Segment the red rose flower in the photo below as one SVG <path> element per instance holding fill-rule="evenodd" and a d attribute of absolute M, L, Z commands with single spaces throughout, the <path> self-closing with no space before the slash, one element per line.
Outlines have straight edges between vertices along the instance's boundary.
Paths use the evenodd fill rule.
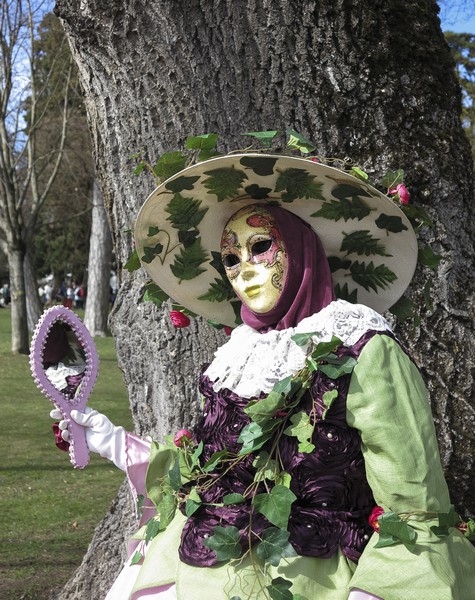
<path fill-rule="evenodd" d="M 182 328 L 186 327 L 190 325 L 190 320 L 184 313 L 175 310 L 170 312 L 170 318 L 174 327 L 178 328 Z"/>
<path fill-rule="evenodd" d="M 224 330 L 226 334 L 226 335 L 230 336 L 233 330 L 234 329 L 228 326 L 224 326 Z"/>
<path fill-rule="evenodd" d="M 185 429 L 181 429 L 175 434 L 174 438 L 174 442 L 175 446 L 180 447 L 182 447 L 186 441 L 187 440 L 191 440 L 192 438 L 192 434 L 189 430 Z"/>
<path fill-rule="evenodd" d="M 397 184 L 396 188 L 392 188 L 389 190 L 389 194 L 393 194 L 395 198 L 398 198 L 401 203 L 405 205 L 409 204 L 410 194 L 406 187 L 402 184 Z"/>
<path fill-rule="evenodd" d="M 379 520 L 378 522 L 378 517 L 382 515 L 385 511 L 382 507 L 378 506 L 376 506 L 373 510 L 368 519 L 368 521 L 371 526 L 374 530 L 378 532 L 380 527 Z"/>

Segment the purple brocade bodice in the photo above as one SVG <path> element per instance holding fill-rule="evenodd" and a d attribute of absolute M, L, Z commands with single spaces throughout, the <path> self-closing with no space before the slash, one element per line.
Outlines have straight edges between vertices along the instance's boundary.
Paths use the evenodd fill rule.
<path fill-rule="evenodd" d="M 320 400 L 325 392 L 334 389 L 338 390 L 338 395 L 323 419 L 323 409 L 316 401 L 315 428 L 312 441 L 316 449 L 311 453 L 299 453 L 297 439 L 283 434 L 278 445 L 282 466 L 291 476 L 290 490 L 298 497 L 292 504 L 288 527 L 290 534 L 289 541 L 299 555 L 326 558 L 333 556 L 339 550 L 352 561 L 357 561 L 373 531 L 367 520 L 376 503 L 366 479 L 359 433 L 346 423 L 346 403 L 351 373 L 333 380 L 319 371 L 315 375 L 311 390 L 301 401 L 297 410 L 309 413 L 313 405 L 312 398 Z M 231 493 L 244 493 L 253 481 L 256 471 L 253 465 L 256 456 L 251 454 L 223 476 L 200 497 L 204 505 L 187 520 L 183 531 L 179 552 L 181 561 L 194 566 L 211 566 L 217 563 L 215 552 L 201 542 L 212 535 L 214 526 L 235 526 L 241 532 L 244 550 L 249 543 L 249 526 L 252 521 L 251 542 L 256 541 L 263 531 L 272 525 L 263 515 L 254 511 L 251 518 L 251 500 L 243 504 L 227 506 L 211 506 L 207 503 L 220 503 L 225 495 Z M 249 401 L 224 388 L 215 392 L 208 378 L 202 374 L 200 381 L 200 390 L 204 398 L 203 416 L 195 429 L 195 440 L 205 442 L 201 459 L 204 464 L 214 452 L 225 449 L 236 454 L 241 448 L 238 438 L 243 427 L 249 423 L 249 418 L 243 411 Z M 341 347 L 337 352 L 338 356 L 348 355 L 357 359 L 363 347 L 376 332 L 367 332 L 352 348 Z M 214 474 L 216 478 L 222 474 L 218 467 Z M 266 491 L 262 484 L 257 493 Z M 271 441 L 261 449 L 268 449 Z"/>

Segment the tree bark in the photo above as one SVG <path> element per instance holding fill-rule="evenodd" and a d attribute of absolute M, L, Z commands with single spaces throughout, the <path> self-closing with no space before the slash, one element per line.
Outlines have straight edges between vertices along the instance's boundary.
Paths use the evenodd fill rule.
<path fill-rule="evenodd" d="M 441 32 L 436 0 L 300 0 L 170 1 L 121 0 L 112 4 L 104 0 L 59 0 L 56 10 L 67 32 L 80 73 L 95 150 L 98 174 L 112 224 L 117 260 L 122 266 L 131 251 L 130 225 L 153 184 L 143 179 L 132 180 L 129 154 L 141 149 L 152 162 L 164 150 L 175 149 L 189 135 L 218 131 L 223 136 L 223 150 L 247 146 L 240 132 L 293 128 L 313 140 L 323 156 L 349 156 L 376 179 L 389 168 L 403 168 L 414 201 L 424 206 L 436 222 L 434 228 L 421 234 L 444 259 L 431 277 L 433 309 L 424 308 L 421 291 L 426 273 L 417 271 L 411 294 L 421 305 L 421 323 L 417 328 L 398 327 L 398 334 L 412 351 L 428 382 L 444 465 L 455 505 L 463 514 L 475 512 L 475 485 L 470 475 L 475 454 L 473 390 L 474 249 L 472 243 L 473 201 L 470 147 L 460 125 L 461 99 L 450 54 Z M 138 431 L 158 437 L 183 425 L 192 426 L 196 405 L 196 377 L 200 364 L 208 359 L 222 337 L 198 319 L 189 330 L 172 330 L 164 312 L 139 302 L 145 274 L 125 274 L 113 313 L 112 327 L 130 395 L 131 408 Z M 99 526 L 91 550 L 107 535 Z M 112 580 L 116 564 L 102 578 Z M 67 586 L 65 598 L 79 598 Z"/>
<path fill-rule="evenodd" d="M 32 333 L 42 313 L 42 307 L 38 292 L 38 284 L 34 270 L 31 263 L 31 259 L 28 250 L 25 256 L 24 267 L 25 291 L 26 299 L 28 331 Z"/>
<path fill-rule="evenodd" d="M 95 180 L 93 187 L 92 226 L 91 230 L 88 265 L 87 296 L 84 322 L 92 336 L 100 336 L 105 337 L 107 333 L 107 323 L 109 311 L 110 293 L 110 284 L 112 253 L 112 240 L 108 221 L 101 192 Z"/>
<path fill-rule="evenodd" d="M 27 316 L 24 269 L 25 252 L 21 246 L 17 248 L 13 248 L 9 246 L 8 256 L 9 272 L 11 295 L 11 322 L 12 328 L 11 349 L 13 354 L 28 354 L 29 348 L 29 342 Z"/>

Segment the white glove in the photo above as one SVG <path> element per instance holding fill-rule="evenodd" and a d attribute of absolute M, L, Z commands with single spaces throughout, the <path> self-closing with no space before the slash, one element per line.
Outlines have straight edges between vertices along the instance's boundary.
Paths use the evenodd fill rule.
<path fill-rule="evenodd" d="M 115 427 L 106 416 L 86 406 L 84 413 L 76 410 L 71 410 L 71 418 L 77 423 L 85 428 L 86 440 L 89 450 L 96 453 L 112 462 L 122 471 L 126 471 L 126 441 L 125 430 L 121 427 Z M 70 435 L 67 426 L 67 421 L 61 420 L 58 425 L 60 430 L 62 431 L 61 436 L 65 441 L 69 441 Z M 49 415 L 55 419 L 61 419 L 62 416 L 60 410 L 52 410 Z"/>

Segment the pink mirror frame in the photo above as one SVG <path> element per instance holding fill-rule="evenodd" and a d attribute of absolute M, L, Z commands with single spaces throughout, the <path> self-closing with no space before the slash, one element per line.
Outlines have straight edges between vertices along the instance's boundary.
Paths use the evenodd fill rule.
<path fill-rule="evenodd" d="M 30 367 L 36 384 L 44 395 L 61 411 L 63 420 L 67 421 L 70 435 L 69 444 L 70 461 L 75 468 L 83 468 L 89 463 L 89 451 L 86 440 L 84 427 L 73 421 L 70 417 L 71 410 L 83 411 L 96 381 L 99 367 L 99 360 L 93 338 L 83 323 L 71 309 L 61 306 L 54 306 L 44 312 L 37 324 L 32 339 L 30 351 Z M 80 343 L 85 355 L 86 363 L 85 374 L 77 394 L 73 399 L 69 399 L 53 386 L 47 377 L 43 362 L 43 356 L 50 330 L 57 321 L 69 325 Z"/>

